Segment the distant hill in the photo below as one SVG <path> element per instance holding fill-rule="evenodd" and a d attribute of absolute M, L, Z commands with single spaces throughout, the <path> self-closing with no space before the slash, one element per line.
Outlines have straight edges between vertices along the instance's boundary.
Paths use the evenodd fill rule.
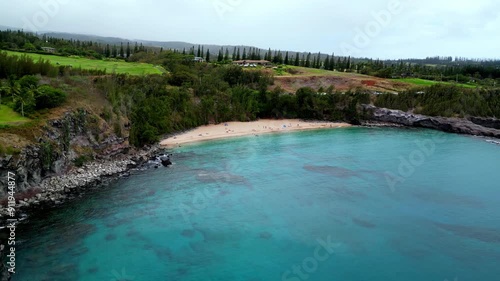
<path fill-rule="evenodd" d="M 20 28 L 15 28 L 7 26 L 0 25 L 0 30 L 16 30 Z"/>
<path fill-rule="evenodd" d="M 47 36 L 69 40 L 71 39 L 85 41 L 90 41 L 113 45 L 118 45 L 121 43 L 126 43 L 130 42 L 132 44 L 141 43 L 145 46 L 162 48 L 167 49 L 174 49 L 182 51 L 184 49 L 188 50 L 193 47 L 197 50 L 198 46 L 202 46 L 205 52 L 209 50 L 212 55 L 216 55 L 222 47 L 225 49 L 229 48 L 231 55 L 234 48 L 240 48 L 241 53 L 246 47 L 247 51 L 251 48 L 255 48 L 260 50 L 262 57 L 269 49 L 245 45 L 227 45 L 205 44 L 200 44 L 177 41 L 159 41 L 137 40 L 133 40 L 115 37 L 106 37 L 93 35 L 89 35 L 55 32 L 44 32 Z M 294 58 L 296 51 L 288 51 L 290 59 Z M 301 55 L 307 55 L 307 52 L 297 52 Z M 321 59 L 325 59 L 327 54 L 322 54 Z M 287 50 L 281 50 L 284 56 Z"/>
<path fill-rule="evenodd" d="M 51 37 L 69 40 L 91 41 L 105 44 L 118 45 L 121 43 L 126 43 L 130 42 L 132 44 L 138 43 L 148 47 L 155 47 L 167 49 L 174 49 L 182 51 L 184 48 L 187 51 L 194 46 L 197 51 L 198 46 L 202 46 L 205 52 L 210 49 L 211 55 L 216 55 L 221 48 L 228 49 L 230 50 L 230 55 L 232 55 L 233 50 L 235 47 L 240 49 L 241 54 L 246 47 L 247 51 L 251 48 L 259 49 L 262 56 L 270 49 L 266 48 L 261 48 L 253 46 L 241 45 L 226 45 L 206 44 L 202 44 L 174 41 L 158 41 L 138 40 L 134 40 L 116 37 L 108 37 L 93 35 L 57 32 L 45 32 L 40 32 L 39 36 L 44 34 Z M 290 59 L 293 59 L 298 52 L 300 56 L 307 55 L 307 52 L 288 51 Z M 6 29 L 17 30 L 21 28 L 8 27 L 0 25 L 0 30 L 8 30 Z M 324 60 L 327 54 L 322 54 L 321 59 Z M 284 57 L 287 50 L 281 50 Z M 313 56 L 318 52 L 312 52 Z"/>
<path fill-rule="evenodd" d="M 217 54 L 219 50 L 223 47 L 224 49 L 228 48 L 232 51 L 235 47 L 240 48 L 242 52 L 244 49 L 255 48 L 260 49 L 262 53 L 266 53 L 267 49 L 258 48 L 254 46 L 234 45 L 226 45 L 204 44 L 198 44 L 185 42 L 175 41 L 159 41 L 137 40 L 133 40 L 121 38 L 113 37 L 106 37 L 91 35 L 87 35 L 67 33 L 49 32 L 45 32 L 47 36 L 69 40 L 69 39 L 85 41 L 91 41 L 108 44 L 116 44 L 125 43 L 129 42 L 135 44 L 136 42 L 140 44 L 141 42 L 144 46 L 155 47 L 169 49 L 183 50 L 184 49 L 188 50 L 193 47 L 198 48 L 198 46 L 202 46 L 205 51 L 209 49 L 211 54 Z"/>

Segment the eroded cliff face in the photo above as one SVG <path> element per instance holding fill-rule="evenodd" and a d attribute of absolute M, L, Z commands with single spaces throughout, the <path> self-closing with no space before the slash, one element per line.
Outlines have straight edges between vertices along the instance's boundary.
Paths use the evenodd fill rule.
<path fill-rule="evenodd" d="M 110 132 L 110 126 L 102 119 L 84 110 L 80 110 L 68 112 L 60 119 L 49 121 L 43 129 L 44 133 L 39 139 L 37 143 L 29 145 L 22 149 L 19 154 L 0 156 L 0 198 L 5 198 L 7 190 L 7 174 L 11 172 L 16 174 L 16 194 L 20 194 L 38 186 L 45 177 L 64 174 L 70 169 L 92 159 L 107 159 L 128 151 L 129 146 L 126 138 L 121 138 Z"/>
<path fill-rule="evenodd" d="M 495 121 L 487 119 L 475 118 L 473 123 L 471 120 L 455 118 L 433 117 L 409 113 L 398 110 L 394 110 L 383 108 L 379 108 L 372 105 L 363 105 L 365 112 L 365 117 L 373 121 L 391 123 L 400 125 L 418 127 L 434 129 L 446 132 L 462 134 L 500 138 L 500 129 L 495 129 L 496 123 Z M 488 124 L 492 127 L 482 125 Z"/>

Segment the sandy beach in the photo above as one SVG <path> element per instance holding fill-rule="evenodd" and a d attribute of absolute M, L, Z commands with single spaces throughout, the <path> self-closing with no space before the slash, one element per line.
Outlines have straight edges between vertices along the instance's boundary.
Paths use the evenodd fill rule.
<path fill-rule="evenodd" d="M 345 123 L 304 121 L 296 119 L 285 119 L 283 120 L 262 120 L 251 122 L 231 122 L 214 125 L 203 126 L 192 130 L 169 138 L 162 141 L 160 144 L 165 147 L 172 148 L 188 143 L 205 141 L 235 137 L 253 135 L 259 135 L 269 133 L 281 133 L 304 130 L 321 129 L 328 129 L 349 127 L 352 125 Z"/>

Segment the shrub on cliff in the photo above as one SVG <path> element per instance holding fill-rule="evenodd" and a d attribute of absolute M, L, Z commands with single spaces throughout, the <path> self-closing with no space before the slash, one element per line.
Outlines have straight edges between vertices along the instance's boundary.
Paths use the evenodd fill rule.
<path fill-rule="evenodd" d="M 62 90 L 56 89 L 48 85 L 44 85 L 39 87 L 37 92 L 35 95 L 36 105 L 36 109 L 54 108 L 59 106 L 63 104 L 66 100 L 67 96 Z"/>

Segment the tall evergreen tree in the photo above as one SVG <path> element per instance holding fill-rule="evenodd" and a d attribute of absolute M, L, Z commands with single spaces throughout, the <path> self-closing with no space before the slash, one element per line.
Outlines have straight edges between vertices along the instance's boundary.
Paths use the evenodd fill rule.
<path fill-rule="evenodd" d="M 236 58 L 236 62 L 237 61 L 241 60 L 240 49 L 239 47 L 237 50 Z"/>
<path fill-rule="evenodd" d="M 131 55 L 131 51 L 130 42 L 127 42 L 126 55 L 126 56 L 128 59 Z"/>
<path fill-rule="evenodd" d="M 242 58 L 244 60 L 248 59 L 247 58 L 246 48 L 244 48 Z"/>
<path fill-rule="evenodd" d="M 230 49 L 226 48 L 224 56 L 224 61 L 229 61 L 229 50 Z"/>
<path fill-rule="evenodd" d="M 281 49 L 278 53 L 278 62 L 279 64 L 283 64 L 284 62 L 283 53 L 282 55 Z"/>
<path fill-rule="evenodd" d="M 209 49 L 207 49 L 206 56 L 206 62 L 210 62 L 210 53 Z"/>
<path fill-rule="evenodd" d="M 219 51 L 218 57 L 217 60 L 218 62 L 222 62 L 224 58 L 223 52 L 223 48 L 222 47 Z"/>
<path fill-rule="evenodd" d="M 311 55 L 313 55 L 309 52 L 306 59 L 305 63 L 305 67 L 309 67 L 307 68 L 311 67 Z"/>
<path fill-rule="evenodd" d="M 333 71 L 334 69 L 335 71 L 335 55 L 336 54 L 332 53 L 332 56 L 330 60 L 329 66 L 329 70 Z"/>
<path fill-rule="evenodd" d="M 289 53 L 287 50 L 285 57 L 284 63 L 285 65 L 289 65 Z"/>
<path fill-rule="evenodd" d="M 318 55 L 316 63 L 316 68 L 319 69 L 320 69 L 322 65 L 321 64 L 321 52 L 319 52 Z"/>
<path fill-rule="evenodd" d="M 113 45 L 112 52 L 112 56 L 116 58 L 118 55 L 118 53 L 116 45 Z"/>
<path fill-rule="evenodd" d="M 324 69 L 326 70 L 330 70 L 330 57 L 328 54 L 326 58 L 324 61 Z"/>
<path fill-rule="evenodd" d="M 198 46 L 197 57 L 201 57 L 202 56 L 201 53 L 201 46 L 200 45 Z"/>
<path fill-rule="evenodd" d="M 120 50 L 120 55 L 119 53 L 120 57 L 124 57 L 125 54 L 124 51 L 123 43 L 121 41 Z"/>
<path fill-rule="evenodd" d="M 272 52 L 270 48 L 269 49 L 267 55 L 266 61 L 267 60 L 268 61 L 272 61 Z"/>
<path fill-rule="evenodd" d="M 237 56 L 237 47 L 234 47 L 233 53 L 231 58 L 232 58 L 233 61 L 235 61 Z"/>
<path fill-rule="evenodd" d="M 299 53 L 296 53 L 294 64 L 294 66 L 299 66 L 300 64 L 300 62 Z"/>
<path fill-rule="evenodd" d="M 300 65 L 301 67 L 305 67 L 305 63 L 306 59 L 305 54 L 302 55 L 302 61 L 301 59 Z"/>
<path fill-rule="evenodd" d="M 109 44 L 107 44 L 106 47 L 105 52 L 105 56 L 109 58 L 111 56 L 111 52 Z"/>

